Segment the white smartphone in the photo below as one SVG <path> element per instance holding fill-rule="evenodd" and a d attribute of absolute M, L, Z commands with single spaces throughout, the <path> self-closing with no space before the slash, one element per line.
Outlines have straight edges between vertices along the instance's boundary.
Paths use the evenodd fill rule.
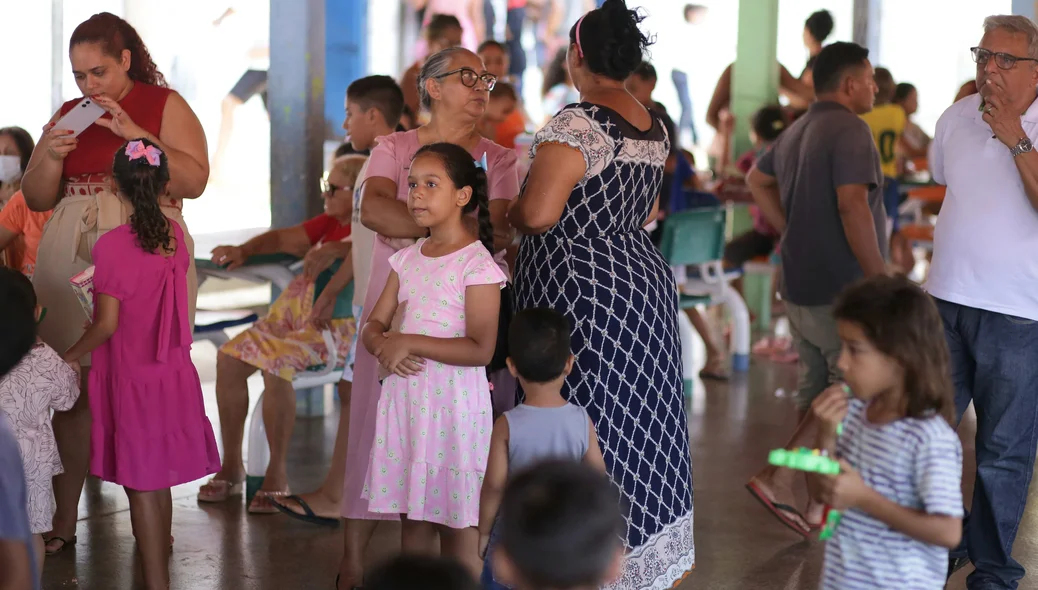
<path fill-rule="evenodd" d="M 69 130 L 73 132 L 72 136 L 75 137 L 79 135 L 104 114 L 105 110 L 94 102 L 90 97 L 85 97 L 78 103 L 55 124 L 54 129 L 62 129 Z"/>

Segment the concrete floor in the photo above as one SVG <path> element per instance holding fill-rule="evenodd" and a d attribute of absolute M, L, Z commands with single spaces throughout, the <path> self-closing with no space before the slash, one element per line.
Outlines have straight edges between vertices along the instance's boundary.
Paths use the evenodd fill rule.
<path fill-rule="evenodd" d="M 749 476 L 761 467 L 768 450 L 784 443 L 795 422 L 795 410 L 790 399 L 775 395 L 777 388 L 791 389 L 795 382 L 795 367 L 755 360 L 749 375 L 726 384 L 698 384 L 688 403 L 690 437 L 695 477 L 697 569 L 681 587 L 717 590 L 816 589 L 822 555 L 822 543 L 803 541 L 780 525 L 742 489 Z M 173 589 L 210 590 L 331 589 L 342 547 L 341 532 L 300 523 L 280 515 L 248 516 L 242 504 L 199 505 L 194 498 L 201 481 L 175 488 L 173 532 L 177 540 L 171 562 Z M 127 502 L 121 488 L 90 479 L 80 505 L 79 544 L 47 560 L 44 587 L 49 590 L 71 588 L 118 590 L 138 587 L 141 578 L 134 562 L 134 548 Z M 337 416 L 297 421 L 290 454 L 289 473 L 294 491 L 310 491 L 321 481 L 330 453 Z M 1031 502 L 1014 549 L 1018 560 L 1034 573 L 1020 588 L 1038 590 L 1038 503 Z M 214 349 L 206 342 L 195 346 L 195 357 L 204 383 L 209 414 L 217 428 L 213 380 Z M 389 525 L 381 527 L 368 554 L 373 563 L 391 553 L 399 538 L 399 530 Z M 968 568 L 954 578 L 948 588 L 962 589 Z M 967 444 L 967 474 L 973 471 L 971 448 Z M 255 377 L 250 383 L 254 398 L 262 383 Z M 971 421 L 962 428 L 967 438 L 972 439 Z"/>

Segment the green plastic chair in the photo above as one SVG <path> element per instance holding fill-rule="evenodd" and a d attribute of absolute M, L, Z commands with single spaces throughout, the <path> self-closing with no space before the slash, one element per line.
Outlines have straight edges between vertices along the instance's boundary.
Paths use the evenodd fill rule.
<path fill-rule="evenodd" d="M 295 389 L 304 389 L 327 383 L 326 377 L 337 369 L 342 369 L 338 365 L 341 360 L 338 356 L 331 329 L 322 330 L 322 336 L 329 353 L 329 363 L 313 366 L 298 374 L 293 381 Z M 336 299 L 332 314 L 332 319 L 348 319 L 353 317 L 354 282 L 352 280 L 340 293 Z M 318 275 L 315 281 L 314 298 L 314 303 L 329 283 L 332 277 L 341 266 L 342 260 L 337 260 L 333 265 Z"/>
<path fill-rule="evenodd" d="M 679 293 L 678 306 L 683 310 L 702 304 L 723 304 L 727 309 L 733 325 L 731 362 L 734 372 L 745 372 L 749 370 L 750 330 L 749 315 L 742 297 L 728 284 L 737 275 L 724 273 L 722 261 L 726 235 L 726 209 L 722 207 L 692 209 L 669 215 L 664 222 L 661 250 L 669 265 L 675 269 L 676 274 L 686 272 L 686 266 L 698 267 L 698 276 L 688 278 Z M 678 313 L 678 320 L 683 349 L 682 353 L 683 371 L 687 383 L 694 375 L 694 364 L 691 353 L 694 328 L 685 313 Z M 694 287 L 703 291 L 688 293 L 683 291 Z"/>
<path fill-rule="evenodd" d="M 698 266 L 702 277 L 709 282 L 725 280 L 720 262 L 723 256 L 725 242 L 726 210 L 723 206 L 688 210 L 668 215 L 664 223 L 660 249 L 671 267 L 680 267 L 689 265 Z M 709 295 L 692 295 L 682 293 L 679 298 L 679 308 L 686 309 L 702 304 L 709 304 L 713 298 Z"/>
<path fill-rule="evenodd" d="M 262 411 L 263 393 L 257 399 L 249 427 L 249 452 L 246 464 L 246 506 L 250 502 L 262 485 L 269 460 L 269 449 L 266 438 Z M 310 367 L 296 375 L 293 381 L 293 388 L 298 391 L 326 385 L 339 380 L 338 372 L 343 368 L 339 366 L 340 360 L 331 329 L 324 329 L 321 334 L 329 353 L 329 358 L 327 363 Z M 347 319 L 353 316 L 353 306 L 354 283 L 352 280 L 340 293 L 336 300 L 331 319 Z M 340 267 L 343 261 L 336 261 L 330 268 L 320 273 L 315 281 L 314 303 L 328 285 L 333 275 Z"/>

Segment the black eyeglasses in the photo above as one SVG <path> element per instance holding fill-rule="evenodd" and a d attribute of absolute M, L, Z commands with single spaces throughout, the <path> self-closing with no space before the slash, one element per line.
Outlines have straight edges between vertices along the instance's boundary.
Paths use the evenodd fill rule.
<path fill-rule="evenodd" d="M 474 70 L 468 67 L 464 67 L 447 72 L 436 77 L 436 79 L 441 79 L 456 74 L 460 74 L 460 78 L 463 85 L 469 88 L 474 88 L 478 81 L 482 81 L 486 86 L 488 91 L 492 91 L 496 87 L 497 77 L 489 73 L 479 74 Z"/>
<path fill-rule="evenodd" d="M 345 186 L 339 186 L 331 183 L 326 179 L 321 179 L 321 189 L 323 194 L 330 194 L 342 190 L 350 188 Z"/>
<path fill-rule="evenodd" d="M 1000 69 L 1007 70 L 1012 69 L 1018 61 L 1027 61 L 1038 62 L 1038 59 L 1025 57 L 1020 57 L 1002 52 L 994 52 L 978 47 L 972 47 L 971 51 L 974 62 L 980 65 L 986 65 L 993 55 L 996 64 Z"/>

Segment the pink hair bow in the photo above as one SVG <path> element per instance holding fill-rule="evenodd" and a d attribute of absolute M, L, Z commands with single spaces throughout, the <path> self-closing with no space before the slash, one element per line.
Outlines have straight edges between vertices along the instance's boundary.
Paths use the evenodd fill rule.
<path fill-rule="evenodd" d="M 130 161 L 136 160 L 144 157 L 150 166 L 160 166 L 160 157 L 163 152 L 156 147 L 151 145 L 146 147 L 141 140 L 129 141 L 124 152 Z"/>

